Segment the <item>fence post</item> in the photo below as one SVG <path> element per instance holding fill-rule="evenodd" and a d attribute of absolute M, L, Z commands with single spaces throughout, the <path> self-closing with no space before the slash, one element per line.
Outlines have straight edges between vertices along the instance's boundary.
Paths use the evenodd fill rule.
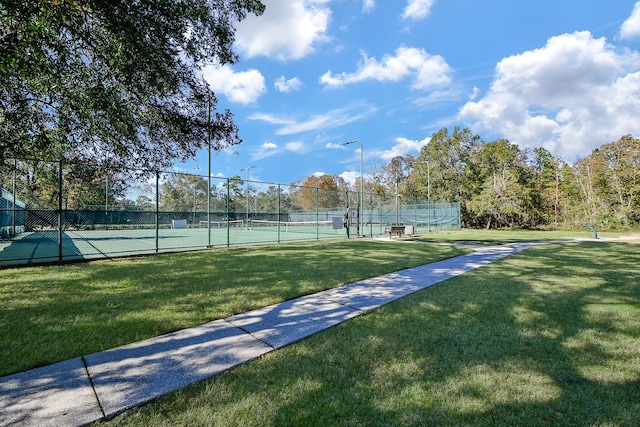
<path fill-rule="evenodd" d="M 281 211 L 281 186 L 282 185 L 278 184 L 278 193 L 277 214 L 277 243 L 280 243 L 280 231 Z"/>
<path fill-rule="evenodd" d="M 227 186 L 226 184 L 227 189 L 226 206 L 227 228 L 227 247 L 230 247 L 230 178 L 227 178 L 226 180 Z"/>
<path fill-rule="evenodd" d="M 378 197 L 378 213 L 379 231 L 379 235 L 383 235 L 383 226 L 384 228 L 383 221 L 383 211 L 382 207 L 383 195 L 380 194 Z"/>
<path fill-rule="evenodd" d="M 63 174 L 62 170 L 63 164 L 62 160 L 59 161 L 58 180 L 58 255 L 59 261 L 62 261 L 63 253 L 63 213 L 62 208 L 63 206 L 62 202 L 63 180 Z"/>
<path fill-rule="evenodd" d="M 207 229 L 208 239 L 207 248 L 211 248 L 211 174 L 210 169 L 211 161 L 210 150 L 209 152 L 209 171 L 208 175 L 207 194 Z"/>
<path fill-rule="evenodd" d="M 345 211 L 347 216 L 346 223 L 346 229 L 347 238 L 350 238 L 350 225 L 351 227 L 350 218 L 350 194 L 349 190 L 345 190 L 345 197 L 346 207 Z"/>
<path fill-rule="evenodd" d="M 160 197 L 159 190 L 159 171 L 156 171 L 156 199 L 155 222 L 155 250 L 157 254 L 159 250 L 159 201 Z"/>
<path fill-rule="evenodd" d="M 208 91 L 207 105 L 208 117 L 207 125 L 208 165 L 208 176 L 207 199 L 207 218 L 208 242 L 207 247 L 211 249 L 211 95 L 210 97 L 211 91 Z"/>
<path fill-rule="evenodd" d="M 12 189 L 13 195 L 12 228 L 12 236 L 16 236 L 16 194 L 17 186 L 16 188 L 17 172 L 17 159 L 14 159 L 13 178 L 13 184 Z"/>
<path fill-rule="evenodd" d="M 449 230 L 453 230 L 452 229 L 454 214 L 453 203 L 451 203 L 450 206 L 450 218 L 451 218 L 449 222 Z"/>
<path fill-rule="evenodd" d="M 108 171 L 105 171 L 105 230 L 107 230 L 108 226 Z"/>
<path fill-rule="evenodd" d="M 319 234 L 319 193 L 318 187 L 315 188 L 316 192 L 316 239 L 318 240 L 320 239 Z"/>

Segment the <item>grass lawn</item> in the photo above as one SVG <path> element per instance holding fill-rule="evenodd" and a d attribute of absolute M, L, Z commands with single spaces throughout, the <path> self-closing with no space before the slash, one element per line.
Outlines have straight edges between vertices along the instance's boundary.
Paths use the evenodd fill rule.
<path fill-rule="evenodd" d="M 518 231 L 496 230 L 478 230 L 464 229 L 457 231 L 445 231 L 426 233 L 422 233 L 417 237 L 410 239 L 418 241 L 437 243 L 451 243 L 475 245 L 490 245 L 511 243 L 518 242 L 547 241 L 580 239 L 590 239 L 594 237 L 593 232 L 587 229 L 568 231 L 530 231 L 524 230 Z M 613 232 L 598 232 L 599 238 L 617 238 L 625 234 L 634 234 L 631 232 L 627 233 Z"/>
<path fill-rule="evenodd" d="M 161 255 L 151 257 L 108 260 L 69 265 L 4 269 L 0 273 L 0 376 L 85 355 L 225 317 L 374 276 L 432 262 L 464 253 L 464 249 L 441 246 L 347 240 L 288 244 Z"/>
<path fill-rule="evenodd" d="M 640 245 L 637 241 L 565 243 L 539 246 L 419 292 L 220 375 L 171 394 L 154 403 L 110 421 L 107 425 L 135 426 L 316 425 L 320 426 L 391 425 L 527 425 L 561 425 L 640 426 Z"/>

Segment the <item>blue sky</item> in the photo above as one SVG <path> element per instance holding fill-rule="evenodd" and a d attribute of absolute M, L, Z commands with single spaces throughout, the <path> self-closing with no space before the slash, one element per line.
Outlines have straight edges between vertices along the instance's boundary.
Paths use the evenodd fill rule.
<path fill-rule="evenodd" d="M 359 144 L 343 146 L 342 141 L 362 141 L 365 172 L 376 165 L 384 166 L 396 155 L 416 154 L 441 127 L 467 127 L 487 141 L 504 137 L 523 148 L 543 146 L 570 163 L 605 143 L 616 141 L 624 134 L 640 135 L 640 1 L 622 0 L 263 0 L 267 11 L 260 17 L 251 17 L 237 25 L 235 49 L 241 60 L 232 66 L 209 66 L 202 72 L 219 99 L 218 110 L 229 108 L 234 114 L 243 144 L 212 156 L 212 176 L 246 175 L 241 169 L 251 166 L 250 180 L 285 183 L 320 174 L 338 174 L 352 184 L 360 172 Z M 206 152 L 200 152 L 195 162 L 175 167 L 179 170 L 206 174 Z"/>

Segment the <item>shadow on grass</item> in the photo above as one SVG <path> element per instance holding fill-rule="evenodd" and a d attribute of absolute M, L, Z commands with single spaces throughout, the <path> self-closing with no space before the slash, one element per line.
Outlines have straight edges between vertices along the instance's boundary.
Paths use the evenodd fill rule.
<path fill-rule="evenodd" d="M 640 294 L 637 250 L 625 244 L 582 243 L 536 247 L 476 271 L 425 290 L 267 356 L 261 360 L 181 391 L 133 416 L 120 419 L 119 424 L 155 423 L 235 425 L 510 425 L 606 425 L 637 426 L 640 422 L 640 361 Z"/>
<path fill-rule="evenodd" d="M 0 285 L 0 327 L 5 331 L 0 338 L 0 376 L 104 350 L 221 318 L 391 271 L 423 264 L 463 253 L 457 248 L 404 248 L 401 252 L 396 245 L 386 245 L 375 242 L 331 242 L 322 244 L 290 244 L 277 246 L 163 255 L 147 258 L 123 259 L 65 266 L 51 266 L 3 271 L 4 278 Z"/>

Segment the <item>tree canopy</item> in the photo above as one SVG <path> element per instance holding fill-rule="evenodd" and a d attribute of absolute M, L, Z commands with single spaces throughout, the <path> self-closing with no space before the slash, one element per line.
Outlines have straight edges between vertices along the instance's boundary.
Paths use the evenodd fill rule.
<path fill-rule="evenodd" d="M 394 158 L 384 169 L 397 171 L 400 165 L 405 165 L 403 180 L 399 186 L 400 195 L 424 198 L 430 196 L 431 201 L 449 201 L 460 202 L 464 226 L 489 228 L 502 227 L 537 228 L 546 227 L 580 227 L 586 224 L 606 228 L 637 227 L 640 223 L 640 140 L 627 134 L 615 142 L 608 143 L 571 165 L 554 156 L 546 148 L 523 149 L 505 139 L 485 142 L 466 129 L 455 128 L 452 135 L 444 128 L 434 134 L 416 159 L 411 155 Z"/>
<path fill-rule="evenodd" d="M 301 182 L 296 184 L 295 189 L 292 193 L 291 197 L 296 204 L 302 209 L 307 210 L 312 210 L 317 207 L 324 208 L 334 208 L 344 206 L 345 200 L 344 195 L 347 190 L 346 182 L 339 176 L 326 174 L 319 176 L 311 176 L 307 177 Z"/>
<path fill-rule="evenodd" d="M 216 99 L 198 70 L 206 63 L 234 63 L 238 57 L 232 50 L 235 34 L 233 25 L 251 13 L 260 15 L 265 6 L 258 0 L 0 0 L 0 156 L 50 158 L 74 157 L 106 160 L 115 165 L 154 170 L 172 165 L 174 161 L 190 158 L 211 139 L 213 150 L 241 143 L 230 111 L 214 112 L 210 119 L 209 106 L 215 109 Z"/>

